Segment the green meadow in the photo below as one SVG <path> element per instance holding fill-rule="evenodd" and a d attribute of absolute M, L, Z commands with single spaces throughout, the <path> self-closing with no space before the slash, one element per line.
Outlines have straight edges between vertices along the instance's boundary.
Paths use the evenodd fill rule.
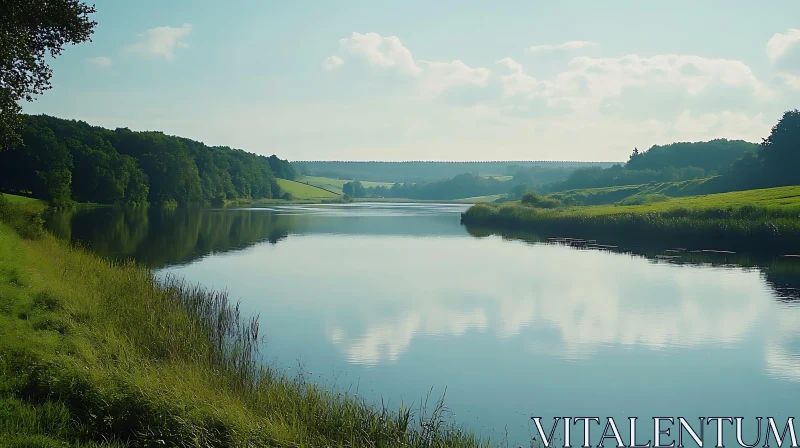
<path fill-rule="evenodd" d="M 342 188 L 344 184 L 351 181 L 349 180 L 315 176 L 304 176 L 298 179 L 301 182 L 309 184 L 317 187 L 335 192 L 339 194 L 343 194 Z M 394 184 L 390 182 L 379 182 L 361 181 L 361 184 L 366 188 L 384 186 L 390 189 Z"/>
<path fill-rule="evenodd" d="M 718 185 L 719 181 L 718 177 L 705 178 L 674 182 L 654 182 L 647 184 L 568 190 L 550 194 L 549 196 L 559 200 L 568 205 L 591 205 L 614 204 L 633 196 L 663 195 L 669 197 L 679 197 L 696 195 L 708 193 L 714 193 L 720 191 Z"/>
<path fill-rule="evenodd" d="M 261 365 L 261 339 L 257 318 L 244 317 L 225 293 L 205 289 L 174 278 L 157 280 L 151 272 L 133 263 L 115 263 L 57 239 L 40 228 L 44 203 L 0 195 L 0 433 L 3 447 L 142 447 L 360 446 L 486 446 L 470 434 L 451 424 L 441 403 L 426 413 L 401 404 L 396 410 L 374 405 L 334 387 L 328 388 L 306 381 L 302 375 L 292 377 Z"/>
<path fill-rule="evenodd" d="M 278 184 L 280 187 L 282 192 L 291 194 L 292 198 L 296 200 L 327 200 L 338 199 L 341 195 L 337 193 L 323 189 L 317 186 L 305 184 L 297 181 L 282 179 L 277 179 Z"/>
<path fill-rule="evenodd" d="M 462 221 L 469 226 L 526 230 L 562 237 L 600 238 L 605 237 L 619 238 L 623 236 L 629 241 L 662 239 L 665 243 L 688 247 L 759 251 L 770 251 L 778 254 L 797 253 L 800 249 L 800 186 L 782 187 L 676 198 L 658 197 L 637 205 L 564 206 L 552 208 L 542 208 L 517 202 L 498 204 L 476 204 L 462 215 Z"/>

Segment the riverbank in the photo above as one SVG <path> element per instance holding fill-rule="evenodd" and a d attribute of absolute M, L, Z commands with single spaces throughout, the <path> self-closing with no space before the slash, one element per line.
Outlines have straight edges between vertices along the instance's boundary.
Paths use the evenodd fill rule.
<path fill-rule="evenodd" d="M 360 399 L 261 366 L 259 327 L 256 319 L 243 316 L 225 294 L 207 290 L 173 279 L 157 282 L 152 273 L 132 263 L 115 263 L 78 248 L 74 248 L 41 230 L 39 214 L 45 207 L 44 203 L 0 197 L 0 418 L 0 434 L 10 446 L 424 446 L 480 446 L 473 436 L 444 421 L 441 408 L 421 417 L 408 408 L 393 410 L 373 406 Z"/>
<path fill-rule="evenodd" d="M 627 241 L 642 243 L 656 241 L 668 246 L 688 248 L 737 250 L 757 252 L 769 252 L 779 255 L 800 253 L 800 186 L 776 188 L 677 198 L 663 198 L 658 202 L 648 204 L 563 207 L 544 209 L 522 204 L 518 202 L 486 205 L 482 204 L 474 205 L 462 215 L 462 222 L 469 227 L 493 229 L 523 230 L 537 233 L 545 237 L 571 237 L 601 240 L 619 238 L 622 234 Z"/>

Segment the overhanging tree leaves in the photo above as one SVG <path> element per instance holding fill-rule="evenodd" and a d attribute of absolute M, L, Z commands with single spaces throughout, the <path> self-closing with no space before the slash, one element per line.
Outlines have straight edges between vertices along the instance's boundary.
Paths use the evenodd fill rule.
<path fill-rule="evenodd" d="M 0 5 L 0 151 L 5 150 L 20 142 L 18 130 L 21 124 L 19 100 L 33 101 L 35 96 L 49 89 L 52 70 L 46 63 L 47 54 L 54 58 L 60 55 L 65 45 L 76 44 L 89 40 L 97 22 L 90 20 L 89 15 L 95 12 L 95 7 L 76 0 L 1 0 Z"/>

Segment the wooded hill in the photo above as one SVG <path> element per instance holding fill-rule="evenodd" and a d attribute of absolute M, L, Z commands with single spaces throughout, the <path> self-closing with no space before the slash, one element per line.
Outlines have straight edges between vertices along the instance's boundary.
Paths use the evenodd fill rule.
<path fill-rule="evenodd" d="M 90 125 L 84 122 L 40 115 L 23 117 L 24 124 L 20 132 L 23 143 L 0 153 L 0 190 L 11 193 L 20 193 L 47 200 L 56 205 L 65 205 L 73 201 L 106 204 L 140 204 L 149 203 L 178 205 L 220 203 L 226 200 L 273 198 L 281 194 L 276 178 L 294 179 L 295 171 L 289 162 L 274 155 L 267 157 L 223 146 L 208 146 L 201 142 L 153 131 L 137 132 L 122 127 L 112 130 Z"/>

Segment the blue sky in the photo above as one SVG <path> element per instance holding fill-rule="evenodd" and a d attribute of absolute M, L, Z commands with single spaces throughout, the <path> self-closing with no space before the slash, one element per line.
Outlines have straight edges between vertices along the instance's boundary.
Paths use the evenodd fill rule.
<path fill-rule="evenodd" d="M 729 1 L 424 1 L 154 1 L 120 2 L 104 0 L 97 5 L 97 28 L 92 42 L 69 48 L 53 64 L 53 88 L 33 103 L 23 104 L 24 111 L 84 120 L 95 125 L 162 131 L 199 140 L 297 160 L 625 160 L 634 147 L 724 137 L 760 141 L 785 110 L 800 107 L 800 4 L 797 0 Z"/>

